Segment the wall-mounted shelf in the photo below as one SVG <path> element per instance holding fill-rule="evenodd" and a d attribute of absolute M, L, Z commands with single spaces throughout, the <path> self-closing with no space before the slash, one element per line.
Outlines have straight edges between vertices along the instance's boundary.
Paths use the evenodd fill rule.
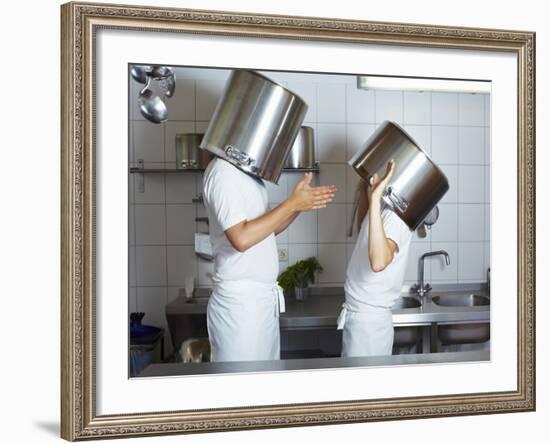
<path fill-rule="evenodd" d="M 137 167 L 130 167 L 129 172 L 132 174 L 140 174 L 140 178 L 138 182 L 138 192 L 143 193 L 145 192 L 145 182 L 143 174 L 173 173 L 191 173 L 204 172 L 205 168 L 192 168 L 184 169 L 168 168 L 164 169 L 158 168 L 145 168 L 143 160 L 139 158 Z M 281 172 L 291 173 L 295 172 L 300 173 L 306 172 L 319 173 L 319 163 L 316 163 L 316 166 L 311 168 L 283 168 Z"/>

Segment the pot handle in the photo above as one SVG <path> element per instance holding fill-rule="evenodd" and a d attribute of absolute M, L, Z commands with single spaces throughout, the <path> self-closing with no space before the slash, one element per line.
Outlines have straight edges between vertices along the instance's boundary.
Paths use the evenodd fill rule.
<path fill-rule="evenodd" d="M 401 212 L 405 212 L 408 206 L 408 203 L 406 199 L 397 195 L 393 190 L 391 186 L 386 189 L 385 196 L 391 203 L 393 207 L 401 211 Z"/>

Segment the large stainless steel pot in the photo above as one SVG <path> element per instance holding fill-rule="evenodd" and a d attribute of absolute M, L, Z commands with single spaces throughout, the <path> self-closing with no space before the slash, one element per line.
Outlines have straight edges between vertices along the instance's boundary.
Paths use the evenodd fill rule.
<path fill-rule="evenodd" d="M 447 178 L 442 171 L 404 130 L 394 122 L 384 121 L 358 152 L 348 162 L 360 176 L 368 182 L 371 176 L 376 172 L 381 178 L 385 173 L 387 162 L 393 158 L 395 162 L 394 173 L 387 186 L 383 197 L 384 201 L 413 231 L 419 226 L 448 190 L 449 186 Z"/>
<path fill-rule="evenodd" d="M 308 126 L 302 126 L 291 149 L 284 167 L 296 169 L 305 168 L 313 168 L 316 166 L 315 159 L 315 154 L 314 135 L 313 128 Z"/>
<path fill-rule="evenodd" d="M 247 70 L 234 70 L 229 77 L 201 143 L 200 147 L 232 163 L 242 170 L 263 179 L 277 183 L 287 156 L 299 131 L 308 107 L 304 100 L 281 85 L 256 72 Z"/>
<path fill-rule="evenodd" d="M 176 159 L 176 169 L 197 169 L 206 168 L 206 167 L 213 156 L 210 152 L 198 148 L 204 135 L 203 133 L 183 133 L 175 135 Z"/>

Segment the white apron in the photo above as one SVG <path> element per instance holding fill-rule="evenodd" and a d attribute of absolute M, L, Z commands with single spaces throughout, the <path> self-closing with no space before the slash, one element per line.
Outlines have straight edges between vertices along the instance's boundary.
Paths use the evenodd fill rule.
<path fill-rule="evenodd" d="M 342 336 L 342 357 L 352 357 L 382 355 L 391 355 L 393 346 L 394 334 L 392 315 L 392 309 L 363 304 L 352 307 L 344 303 L 337 321 L 338 324 L 337 329 L 343 329 Z"/>
<path fill-rule="evenodd" d="M 207 306 L 207 326 L 211 349 L 211 361 L 239 361 L 276 360 L 280 359 L 280 342 L 279 313 L 285 311 L 285 306 L 282 288 L 277 284 L 271 285 L 250 281 L 241 280 L 232 282 L 224 282 L 215 286 Z"/>

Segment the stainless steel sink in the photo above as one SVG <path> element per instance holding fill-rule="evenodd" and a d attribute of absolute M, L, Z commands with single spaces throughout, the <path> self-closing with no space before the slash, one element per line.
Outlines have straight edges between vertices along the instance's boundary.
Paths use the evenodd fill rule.
<path fill-rule="evenodd" d="M 486 322 L 482 323 L 446 324 L 440 324 L 437 326 L 438 330 L 438 337 L 442 345 L 480 343 L 485 342 L 490 339 L 490 323 Z M 490 306 L 490 300 L 487 296 L 475 294 L 447 294 L 445 295 L 432 296 L 432 300 L 436 305 L 444 307 L 465 307 Z"/>
<path fill-rule="evenodd" d="M 411 297 L 404 296 L 400 297 L 399 297 L 393 306 L 392 309 L 401 309 L 418 308 L 420 305 L 420 301 L 415 298 Z"/>
<path fill-rule="evenodd" d="M 491 303 L 489 297 L 484 296 L 475 294 L 448 294 L 444 295 L 433 296 L 432 300 L 436 305 L 448 307 L 466 307 L 483 306 L 487 306 Z"/>

